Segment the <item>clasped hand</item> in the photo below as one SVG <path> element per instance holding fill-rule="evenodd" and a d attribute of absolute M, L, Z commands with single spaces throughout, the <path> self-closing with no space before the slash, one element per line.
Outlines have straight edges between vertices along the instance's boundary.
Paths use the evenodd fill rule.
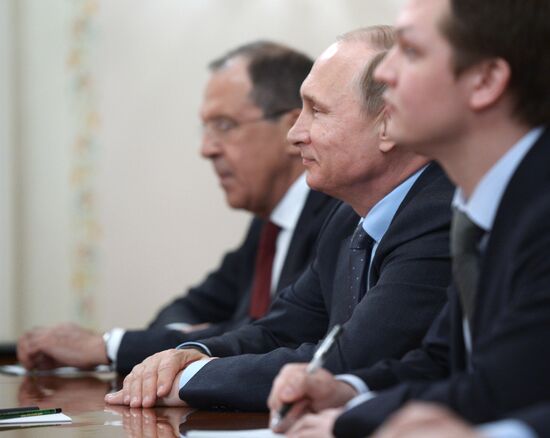
<path fill-rule="evenodd" d="M 186 403 L 179 398 L 179 382 L 181 374 L 186 367 L 191 363 L 201 359 L 210 359 L 210 357 L 194 349 L 170 349 L 153 355 L 134 367 L 131 373 L 126 376 L 123 383 L 123 387 L 120 391 L 105 396 L 105 401 L 110 404 L 149 408 L 155 405 L 172 406 L 186 406 Z"/>

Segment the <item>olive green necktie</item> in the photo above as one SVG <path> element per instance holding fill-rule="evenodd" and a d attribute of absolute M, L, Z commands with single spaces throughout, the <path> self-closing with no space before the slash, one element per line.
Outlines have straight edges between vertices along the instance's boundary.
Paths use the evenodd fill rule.
<path fill-rule="evenodd" d="M 471 328 L 472 326 L 472 319 L 475 309 L 476 294 L 478 285 L 480 267 L 479 264 L 480 257 L 479 246 L 479 242 L 484 232 L 481 228 L 471 221 L 465 213 L 455 209 L 452 222 L 451 231 L 451 250 L 452 256 L 453 278 L 458 290 L 464 314 L 467 318 Z"/>

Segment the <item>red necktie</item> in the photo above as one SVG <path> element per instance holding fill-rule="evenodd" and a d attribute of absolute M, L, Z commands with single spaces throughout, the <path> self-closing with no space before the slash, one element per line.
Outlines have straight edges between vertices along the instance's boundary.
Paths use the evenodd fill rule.
<path fill-rule="evenodd" d="M 281 228 L 271 222 L 265 222 L 262 228 L 260 238 L 258 250 L 256 257 L 255 271 L 251 294 L 250 317 L 253 319 L 258 319 L 265 315 L 269 307 L 271 299 L 271 283 L 272 269 L 276 246 L 276 238 Z"/>

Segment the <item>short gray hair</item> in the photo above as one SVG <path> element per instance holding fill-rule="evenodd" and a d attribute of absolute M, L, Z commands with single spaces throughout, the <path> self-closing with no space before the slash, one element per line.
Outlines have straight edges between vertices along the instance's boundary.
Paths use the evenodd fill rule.
<path fill-rule="evenodd" d="M 337 41 L 354 41 L 363 42 L 379 52 L 373 58 L 365 67 L 361 75 L 359 82 L 361 93 L 363 94 L 365 107 L 367 112 L 370 116 L 376 117 L 380 115 L 384 108 L 383 94 L 387 87 L 384 83 L 374 80 L 374 74 L 376 67 L 380 64 L 384 57 L 395 43 L 396 35 L 394 27 L 386 25 L 378 25 L 361 28 L 351 31 L 339 36 Z"/>
<path fill-rule="evenodd" d="M 269 41 L 260 40 L 237 47 L 211 62 L 209 66 L 210 70 L 215 72 L 221 69 L 231 60 L 240 57 L 248 61 L 247 69 L 252 86 L 250 97 L 253 103 L 262 109 L 264 116 L 275 118 L 285 112 L 295 109 L 300 109 L 302 105 L 300 94 L 301 84 L 309 73 L 314 61 L 306 55 L 287 46 Z"/>

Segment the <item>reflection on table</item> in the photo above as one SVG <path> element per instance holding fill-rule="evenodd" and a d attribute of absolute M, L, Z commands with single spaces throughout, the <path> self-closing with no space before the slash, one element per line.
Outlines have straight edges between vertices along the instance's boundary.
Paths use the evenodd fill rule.
<path fill-rule="evenodd" d="M 166 438 L 179 437 L 188 430 L 195 429 L 228 430 L 266 428 L 268 420 L 266 413 L 238 413 L 197 411 L 187 408 L 170 408 L 140 409 L 105 405 L 103 398 L 107 392 L 121 388 L 121 379 L 112 373 L 106 374 L 91 374 L 77 377 L 39 376 L 10 376 L 0 374 L 0 408 L 8 407 L 38 405 L 42 408 L 62 408 L 63 412 L 72 418 L 73 423 L 68 425 L 11 429 L 7 431 L 0 428 L 0 438 L 9 437 L 111 437 L 151 437 Z"/>

